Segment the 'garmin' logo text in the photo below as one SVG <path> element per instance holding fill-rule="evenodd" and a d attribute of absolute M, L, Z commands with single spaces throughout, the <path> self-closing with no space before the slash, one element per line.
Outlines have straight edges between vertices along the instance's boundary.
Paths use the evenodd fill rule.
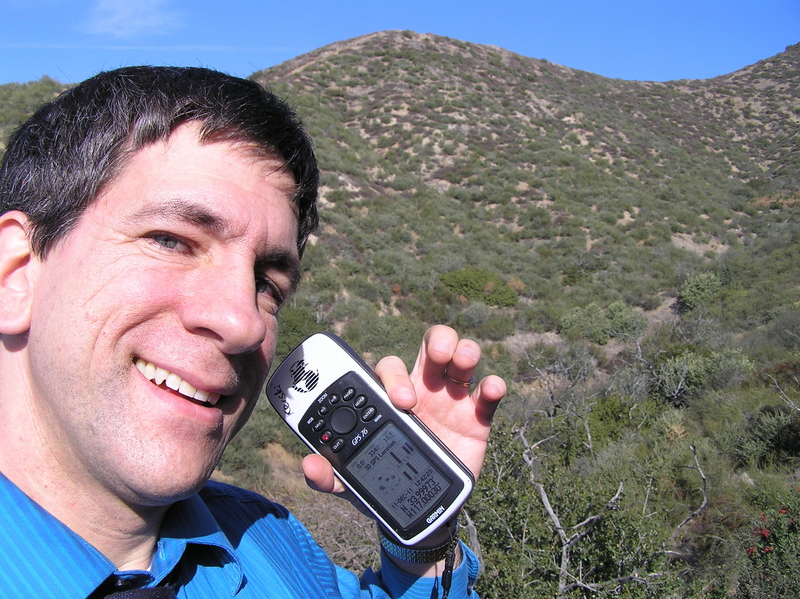
<path fill-rule="evenodd" d="M 430 524 L 436 520 L 445 510 L 443 506 L 439 506 L 436 511 L 431 514 L 426 520 L 427 523 Z"/>

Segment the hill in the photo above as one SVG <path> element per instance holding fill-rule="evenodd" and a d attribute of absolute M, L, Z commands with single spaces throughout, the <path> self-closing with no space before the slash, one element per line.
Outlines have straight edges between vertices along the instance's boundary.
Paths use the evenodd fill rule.
<path fill-rule="evenodd" d="M 405 314 L 426 322 L 458 320 L 435 295 L 439 275 L 470 266 L 498 275 L 520 293 L 512 330 L 553 330 L 563 310 L 595 301 L 606 306 L 617 300 L 652 312 L 676 292 L 681 282 L 732 250 L 738 250 L 763 235 L 762 207 L 796 201 L 800 169 L 798 68 L 800 45 L 738 72 L 711 80 L 656 83 L 613 80 L 489 47 L 408 32 L 383 32 L 329 46 L 252 76 L 286 94 L 299 107 L 315 137 L 324 174 L 322 196 L 324 226 L 310 258 L 315 313 L 330 313 L 339 331 L 347 331 L 347 319 L 333 310 L 344 292 L 371 300 L 382 313 Z M 739 325 L 767 322 L 770 311 L 788 301 L 784 296 L 764 298 L 735 317 Z M 491 340 L 511 331 L 508 321 L 495 320 L 500 330 L 484 331 Z"/>
<path fill-rule="evenodd" d="M 797 596 L 796 554 L 787 548 L 796 537 L 785 524 L 799 514 L 795 481 L 800 363 L 798 186 L 800 45 L 735 73 L 705 81 L 634 82 L 609 79 L 494 48 L 409 32 L 383 32 L 326 47 L 252 76 L 285 94 L 299 107 L 315 137 L 323 170 L 323 226 L 308 253 L 305 287 L 284 314 L 282 352 L 312 328 L 332 328 L 367 355 L 401 352 L 410 362 L 420 330 L 428 323 L 445 322 L 483 341 L 488 369 L 502 373 L 511 384 L 481 486 L 467 509 L 489 566 L 480 591 L 484 597 L 616 596 L 624 589 L 628 596 Z"/>

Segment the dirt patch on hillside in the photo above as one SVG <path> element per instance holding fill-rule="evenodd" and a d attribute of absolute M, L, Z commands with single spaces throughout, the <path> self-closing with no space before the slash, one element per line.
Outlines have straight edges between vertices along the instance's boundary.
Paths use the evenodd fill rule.
<path fill-rule="evenodd" d="M 290 453 L 281 445 L 277 443 L 271 443 L 261 451 L 261 455 L 270 468 L 270 486 L 289 494 L 306 493 L 307 487 L 301 465 L 301 458 Z"/>
<path fill-rule="evenodd" d="M 690 251 L 700 256 L 706 256 L 707 252 L 712 252 L 716 254 L 720 254 L 726 252 L 729 247 L 713 237 L 708 242 L 702 243 L 697 242 L 692 234 L 678 233 L 672 234 L 672 242 L 676 247 Z"/>

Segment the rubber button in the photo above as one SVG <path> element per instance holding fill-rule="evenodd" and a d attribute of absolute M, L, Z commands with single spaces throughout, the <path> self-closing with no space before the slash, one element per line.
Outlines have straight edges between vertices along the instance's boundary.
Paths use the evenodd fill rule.
<path fill-rule="evenodd" d="M 361 417 L 364 422 L 367 422 L 371 420 L 376 416 L 377 412 L 376 408 L 373 406 L 369 406 L 363 412 Z"/>
<path fill-rule="evenodd" d="M 357 415 L 355 411 L 348 407 L 341 407 L 334 411 L 330 419 L 330 423 L 331 427 L 336 433 L 344 435 L 353 430 L 357 422 Z"/>

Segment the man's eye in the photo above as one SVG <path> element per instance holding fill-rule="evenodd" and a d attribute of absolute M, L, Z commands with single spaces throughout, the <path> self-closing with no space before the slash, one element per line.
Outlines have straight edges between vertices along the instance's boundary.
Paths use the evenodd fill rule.
<path fill-rule="evenodd" d="M 171 235 L 165 234 L 154 234 L 151 238 L 159 245 L 167 249 L 178 249 L 182 242 L 177 238 Z"/>
<path fill-rule="evenodd" d="M 260 294 L 266 293 L 270 293 L 274 292 L 274 287 L 271 282 L 267 279 L 260 277 L 256 278 L 256 292 Z"/>
<path fill-rule="evenodd" d="M 268 294 L 275 298 L 276 301 L 281 302 L 283 299 L 283 295 L 281 291 L 269 278 L 261 277 L 257 277 L 255 286 L 257 294 Z"/>

